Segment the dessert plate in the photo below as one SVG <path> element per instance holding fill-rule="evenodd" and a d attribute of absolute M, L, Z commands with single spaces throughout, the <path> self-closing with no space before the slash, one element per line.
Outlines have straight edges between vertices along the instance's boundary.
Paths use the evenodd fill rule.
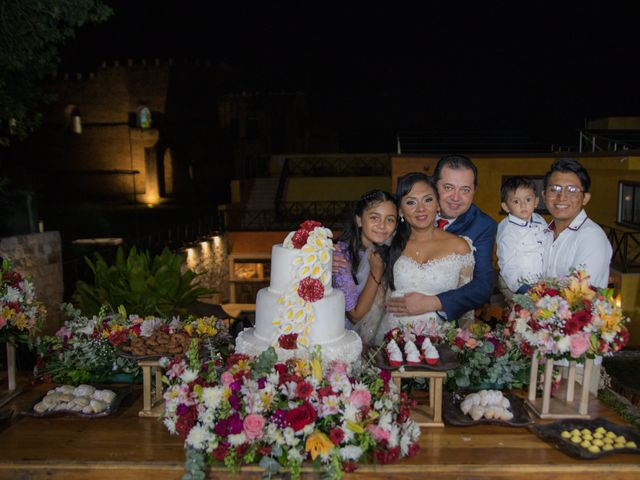
<path fill-rule="evenodd" d="M 40 418 L 65 415 L 69 415 L 92 418 L 103 417 L 111 415 L 115 413 L 123 400 L 126 397 L 133 391 L 131 386 L 122 387 L 102 386 L 96 386 L 97 389 L 113 391 L 116 395 L 107 408 L 107 409 L 99 413 L 86 413 L 69 410 L 59 410 L 39 413 L 34 410 L 34 406 L 42 400 L 48 394 L 45 393 L 36 399 L 28 410 L 22 413 L 22 415 Z"/>
<path fill-rule="evenodd" d="M 554 445 L 567 454 L 573 457 L 583 459 L 596 459 L 607 455 L 621 453 L 640 453 L 640 432 L 634 428 L 613 423 L 603 418 L 597 418 L 592 420 L 572 419 L 568 419 L 548 424 L 540 425 L 534 425 L 532 428 L 533 432 L 540 438 Z M 634 448 L 616 448 L 606 451 L 601 449 L 601 451 L 596 453 L 591 452 L 586 448 L 574 443 L 568 438 L 563 438 L 561 435 L 565 430 L 570 432 L 575 429 L 579 430 L 588 429 L 594 432 L 599 426 L 608 431 L 624 436 L 627 441 L 633 441 L 637 446 Z"/>
<path fill-rule="evenodd" d="M 447 371 L 457 368 L 459 366 L 459 362 L 457 356 L 450 347 L 449 345 L 441 345 L 436 347 L 440 356 L 438 362 L 434 365 L 429 365 L 425 363 L 419 365 L 407 364 L 408 363 L 398 366 L 393 366 L 389 365 L 385 354 L 382 349 L 376 354 L 376 363 L 378 367 L 388 370 L 396 370 L 402 367 L 409 371 L 414 370 Z"/>
<path fill-rule="evenodd" d="M 502 393 L 510 402 L 509 410 L 514 414 L 512 420 L 487 419 L 483 418 L 475 421 L 471 416 L 463 413 L 460 408 L 460 404 L 464 399 L 467 394 L 473 392 L 443 392 L 443 419 L 447 424 L 457 426 L 469 426 L 485 424 L 502 425 L 513 427 L 524 427 L 533 423 L 533 422 L 522 400 L 510 392 Z"/>

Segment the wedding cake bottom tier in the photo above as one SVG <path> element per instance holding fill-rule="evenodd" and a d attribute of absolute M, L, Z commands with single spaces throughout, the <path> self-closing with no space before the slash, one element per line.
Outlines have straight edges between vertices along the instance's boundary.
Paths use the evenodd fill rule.
<path fill-rule="evenodd" d="M 358 334 L 348 329 L 340 338 L 335 341 L 321 344 L 322 359 L 325 364 L 334 360 L 339 360 L 348 364 L 352 364 L 359 360 L 362 350 L 362 343 Z M 242 331 L 236 339 L 236 353 L 240 353 L 252 356 L 257 356 L 273 344 L 256 335 L 255 329 L 250 328 Z M 306 349 L 302 348 L 294 349 L 283 349 L 275 345 L 274 347 L 280 361 L 284 361 L 290 358 L 310 358 L 311 354 L 315 349 L 315 345 Z"/>

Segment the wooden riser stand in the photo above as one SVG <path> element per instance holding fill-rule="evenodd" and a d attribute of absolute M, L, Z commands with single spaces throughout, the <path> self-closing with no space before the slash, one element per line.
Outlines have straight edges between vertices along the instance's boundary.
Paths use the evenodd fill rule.
<path fill-rule="evenodd" d="M 0 406 L 2 406 L 21 393 L 21 389 L 17 387 L 16 378 L 16 353 L 15 346 L 10 343 L 6 343 L 7 355 L 7 364 L 8 386 L 8 390 L 0 390 Z"/>
<path fill-rule="evenodd" d="M 428 404 L 419 403 L 411 414 L 411 418 L 421 427 L 444 427 L 444 423 L 442 417 L 443 382 L 446 377 L 446 372 L 440 372 L 432 371 L 407 369 L 404 372 L 396 371 L 391 372 L 392 379 L 400 393 L 401 389 L 401 382 L 403 378 L 424 378 L 429 380 L 429 399 Z"/>
<path fill-rule="evenodd" d="M 576 367 L 576 362 L 571 360 L 566 378 L 562 378 L 562 384 L 555 396 L 551 396 L 554 361 L 550 359 L 544 360 L 544 376 L 543 393 L 541 398 L 537 398 L 538 371 L 539 365 L 538 354 L 533 354 L 528 395 L 526 403 L 536 415 L 544 419 L 574 418 L 587 419 L 592 417 L 588 414 L 590 395 L 589 387 L 594 364 L 593 359 L 585 359 L 583 379 L 579 399 L 575 399 Z"/>
<path fill-rule="evenodd" d="M 162 372 L 159 360 L 139 360 L 138 365 L 142 368 L 143 374 L 143 409 L 139 411 L 138 416 L 145 417 L 156 418 L 162 416 L 164 409 L 162 378 Z M 152 390 L 152 377 L 156 378 Z"/>

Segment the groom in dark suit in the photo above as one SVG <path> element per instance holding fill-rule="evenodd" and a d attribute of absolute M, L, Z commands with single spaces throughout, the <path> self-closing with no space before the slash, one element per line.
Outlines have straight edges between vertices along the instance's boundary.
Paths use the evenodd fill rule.
<path fill-rule="evenodd" d="M 388 299 L 387 308 L 397 316 L 414 315 L 432 311 L 444 312 L 448 320 L 458 320 L 465 312 L 486 304 L 489 300 L 494 286 L 493 252 L 497 227 L 497 223 L 472 203 L 477 186 L 477 168 L 468 157 L 461 155 L 448 155 L 439 160 L 434 173 L 434 179 L 438 188 L 440 211 L 437 221 L 437 226 L 457 235 L 469 237 L 473 241 L 475 262 L 474 274 L 472 281 L 457 289 L 441 293 L 435 296 L 428 296 L 418 293 L 411 293 L 396 299 Z"/>

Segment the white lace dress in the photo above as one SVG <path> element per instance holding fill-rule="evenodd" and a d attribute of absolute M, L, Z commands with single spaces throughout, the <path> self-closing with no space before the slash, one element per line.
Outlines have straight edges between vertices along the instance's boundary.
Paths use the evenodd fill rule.
<path fill-rule="evenodd" d="M 394 266 L 394 281 L 396 289 L 388 292 L 387 296 L 394 297 L 402 296 L 411 292 L 416 292 L 431 296 L 457 288 L 472 280 L 475 262 L 473 253 L 474 249 L 471 239 L 463 237 L 469 244 L 472 250 L 467 254 L 452 254 L 420 264 L 410 257 L 404 256 L 399 257 Z M 386 313 L 375 338 L 379 342 L 389 329 L 399 326 L 411 325 L 415 327 L 421 323 L 440 317 L 434 311 L 420 315 L 397 317 L 390 313 Z M 474 312 L 470 311 L 464 314 L 459 320 L 460 326 L 466 326 L 473 321 Z"/>

